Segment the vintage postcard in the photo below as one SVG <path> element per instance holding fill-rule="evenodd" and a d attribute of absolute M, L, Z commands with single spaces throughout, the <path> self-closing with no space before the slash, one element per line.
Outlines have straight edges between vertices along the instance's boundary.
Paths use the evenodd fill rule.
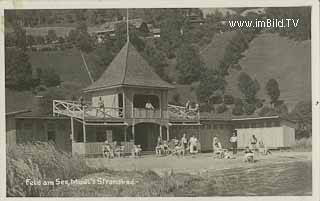
<path fill-rule="evenodd" d="M 252 1 L 188 2 L 184 4 L 177 2 L 132 3 L 128 2 L 76 1 L 68 3 L 60 1 L 7 1 L 2 7 L 1 47 L 3 71 L 1 83 L 3 87 L 1 105 L 3 116 L 1 120 L 3 155 L 3 196 L 7 198 L 32 197 L 129 197 L 191 197 L 223 199 L 252 199 L 269 198 L 283 200 L 319 200 L 319 74 L 319 1 L 268 2 Z"/>

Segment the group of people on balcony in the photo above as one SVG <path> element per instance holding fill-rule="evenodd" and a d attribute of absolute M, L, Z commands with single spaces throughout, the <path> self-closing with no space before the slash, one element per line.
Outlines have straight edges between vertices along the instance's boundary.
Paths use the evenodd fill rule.
<path fill-rule="evenodd" d="M 168 155 L 173 155 L 180 156 L 184 157 L 186 153 L 194 154 L 198 153 L 200 149 L 200 145 L 199 141 L 195 136 L 191 136 L 188 141 L 186 134 L 183 134 L 182 138 L 179 140 L 175 137 L 172 139 L 168 141 L 164 140 L 159 136 L 157 141 L 157 145 L 155 149 L 156 153 L 157 156 Z"/>
<path fill-rule="evenodd" d="M 185 105 L 185 111 L 187 112 L 191 112 L 189 111 L 194 112 L 198 112 L 200 108 L 200 107 L 199 103 L 194 103 L 194 107 L 193 108 L 191 103 L 190 100 L 187 100 L 186 104 Z"/>

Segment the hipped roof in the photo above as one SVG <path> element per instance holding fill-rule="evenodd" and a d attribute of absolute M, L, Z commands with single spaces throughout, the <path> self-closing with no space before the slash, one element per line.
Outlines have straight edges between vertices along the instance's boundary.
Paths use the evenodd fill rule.
<path fill-rule="evenodd" d="M 130 42 L 127 42 L 101 76 L 101 77 L 88 87 L 82 90 L 85 92 L 98 91 L 110 88 L 125 86 L 137 87 L 158 88 L 164 88 L 166 89 L 173 88 L 173 86 L 167 82 L 163 80 L 158 76 Z"/>

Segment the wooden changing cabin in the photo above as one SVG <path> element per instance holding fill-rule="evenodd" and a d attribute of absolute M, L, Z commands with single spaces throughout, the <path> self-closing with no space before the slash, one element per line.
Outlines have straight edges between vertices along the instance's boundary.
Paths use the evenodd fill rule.
<path fill-rule="evenodd" d="M 53 113 L 56 114 L 69 116 L 71 120 L 72 153 L 84 155 L 98 154 L 102 154 L 102 147 L 105 140 L 111 142 L 115 141 L 119 144 L 125 146 L 125 152 L 129 153 L 134 144 L 141 145 L 142 151 L 154 151 L 157 141 L 159 135 L 165 140 L 170 139 L 169 126 L 178 125 L 200 125 L 199 111 L 186 111 L 184 107 L 172 105 L 168 105 L 168 90 L 173 88 L 173 86 L 160 78 L 147 63 L 130 42 L 127 42 L 104 72 L 99 79 L 83 90 L 83 91 L 91 96 L 91 102 L 83 104 L 76 102 L 61 100 L 53 100 Z M 75 126 L 75 124 L 81 125 L 83 126 Z"/>

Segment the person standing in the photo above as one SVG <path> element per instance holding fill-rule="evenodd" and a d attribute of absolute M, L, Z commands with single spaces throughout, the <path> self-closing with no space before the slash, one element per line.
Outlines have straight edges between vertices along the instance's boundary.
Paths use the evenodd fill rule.
<path fill-rule="evenodd" d="M 182 144 L 185 151 L 187 150 L 188 141 L 186 137 L 186 134 L 184 133 L 182 138 L 181 139 L 181 144 Z"/>
<path fill-rule="evenodd" d="M 229 140 L 232 146 L 233 153 L 234 155 L 237 154 L 237 131 L 235 130 L 234 129 L 233 134 L 230 138 L 230 140 Z"/>
<path fill-rule="evenodd" d="M 251 148 L 254 152 L 256 149 L 257 139 L 255 135 L 253 135 L 250 137 L 250 142 Z"/>

